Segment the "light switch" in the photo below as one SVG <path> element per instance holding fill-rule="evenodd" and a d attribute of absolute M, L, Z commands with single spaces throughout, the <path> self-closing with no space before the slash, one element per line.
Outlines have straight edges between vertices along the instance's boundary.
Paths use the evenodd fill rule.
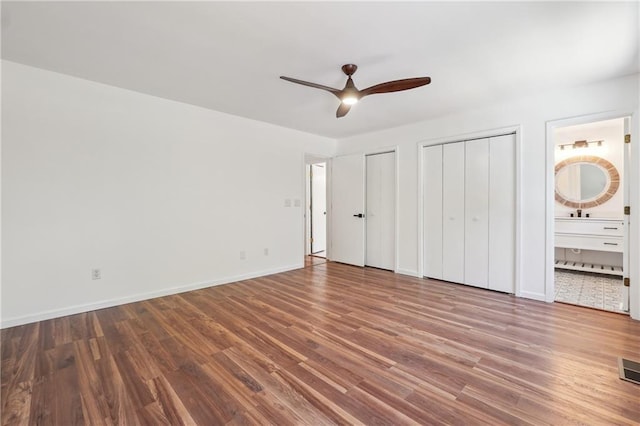
<path fill-rule="evenodd" d="M 291 207 L 291 199 L 285 199 L 284 203 L 284 207 Z"/>
<path fill-rule="evenodd" d="M 294 207 L 300 207 L 301 205 L 301 200 L 299 199 L 295 199 L 294 202 Z"/>

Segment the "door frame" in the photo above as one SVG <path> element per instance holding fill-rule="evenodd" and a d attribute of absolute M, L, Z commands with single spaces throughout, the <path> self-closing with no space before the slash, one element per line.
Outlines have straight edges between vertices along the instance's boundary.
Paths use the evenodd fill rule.
<path fill-rule="evenodd" d="M 301 210 L 302 218 L 302 245 L 301 249 L 302 255 L 302 265 L 304 266 L 305 257 L 311 253 L 307 253 L 307 245 L 309 237 L 307 230 L 307 213 L 311 214 L 307 210 L 307 185 L 309 180 L 307 174 L 307 166 L 317 163 L 325 163 L 325 178 L 327 211 L 326 220 L 326 252 L 325 250 L 326 258 L 329 261 L 331 236 L 331 213 L 329 208 L 331 199 L 331 158 L 311 153 L 303 153 L 301 180 L 303 207 Z"/>
<path fill-rule="evenodd" d="M 522 203 L 521 150 L 521 138 L 522 132 L 521 125 L 510 126 L 435 138 L 419 141 L 416 145 L 418 168 L 418 183 L 417 187 L 418 213 L 417 222 L 418 236 L 418 278 L 424 278 L 424 201 L 423 197 L 424 185 L 424 169 L 422 148 L 429 146 L 449 144 L 469 140 L 495 137 L 501 135 L 515 133 L 515 157 L 514 161 L 515 171 L 515 219 L 514 266 L 515 276 L 514 295 L 518 297 L 531 297 L 527 294 L 523 294 L 521 287 L 521 246 L 522 220 L 521 207 Z"/>
<path fill-rule="evenodd" d="M 545 183 L 545 231 L 545 302 L 554 302 L 555 294 L 554 262 L 555 254 L 554 245 L 555 219 L 554 215 L 555 209 L 555 142 L 553 136 L 553 130 L 560 127 L 564 127 L 620 118 L 629 118 L 630 124 L 630 133 L 633 140 L 636 133 L 637 117 L 633 112 L 617 110 L 548 121 L 546 123 L 546 160 Z M 629 164 L 625 164 L 625 168 L 629 168 L 628 172 L 629 204 L 632 208 L 628 223 L 639 223 L 640 215 L 637 210 L 638 202 L 638 190 L 640 167 L 630 167 L 640 164 L 639 149 L 631 149 Z M 640 286 L 638 282 L 640 264 L 630 261 L 628 275 L 630 279 L 629 298 L 629 315 L 635 319 L 640 319 Z M 628 259 L 638 259 L 640 238 L 640 227 L 628 227 Z"/>
<path fill-rule="evenodd" d="M 314 201 L 314 178 L 313 167 L 319 164 L 323 165 L 322 169 L 324 170 L 324 192 L 325 196 L 324 223 L 325 221 L 324 230 L 324 246 L 325 246 L 323 251 L 326 257 L 327 217 L 327 208 L 326 204 L 327 200 L 326 194 L 327 186 L 326 182 L 327 168 L 327 162 L 315 162 L 308 164 L 309 170 L 309 212 L 309 220 L 310 229 L 309 242 L 309 255 L 313 255 L 321 251 L 314 252 Z"/>

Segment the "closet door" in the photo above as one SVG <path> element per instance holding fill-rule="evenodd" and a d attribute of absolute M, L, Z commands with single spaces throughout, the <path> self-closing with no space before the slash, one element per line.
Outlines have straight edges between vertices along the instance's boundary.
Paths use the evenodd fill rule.
<path fill-rule="evenodd" d="M 465 200 L 464 207 L 465 211 L 464 266 L 464 278 L 466 284 L 477 287 L 488 288 L 488 268 L 490 251 L 489 246 L 489 138 L 465 142 Z"/>
<path fill-rule="evenodd" d="M 390 270 L 395 270 L 395 181 L 395 152 L 389 152 L 366 156 L 366 212 L 365 216 L 366 226 L 366 250 L 365 265 Z"/>
<path fill-rule="evenodd" d="M 490 138 L 489 145 L 490 152 L 489 198 L 489 289 L 511 293 L 515 292 L 515 189 L 515 135 L 506 135 Z"/>
<path fill-rule="evenodd" d="M 423 230 L 424 234 L 423 261 L 423 275 L 430 278 L 443 279 L 442 275 L 443 255 L 442 257 L 443 237 L 443 217 L 442 213 L 443 179 L 443 145 L 423 147 L 423 199 L 424 203 Z"/>
<path fill-rule="evenodd" d="M 464 253 L 465 235 L 464 231 L 465 171 L 465 142 L 445 144 L 443 150 L 443 237 L 442 251 L 443 261 L 442 280 L 464 283 Z"/>

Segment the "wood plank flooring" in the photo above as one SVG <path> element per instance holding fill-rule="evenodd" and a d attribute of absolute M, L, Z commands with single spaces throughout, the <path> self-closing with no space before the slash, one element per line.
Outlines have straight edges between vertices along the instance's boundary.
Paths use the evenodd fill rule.
<path fill-rule="evenodd" d="M 375 269 L 325 263 L 313 267 L 162 298 L 2 330 L 1 425 L 105 425 L 376 424 L 551 424 L 636 425 L 640 423 L 640 386 L 618 379 L 617 357 L 640 358 L 640 323 L 625 316 L 560 304 L 546 304 L 464 286 L 407 277 Z"/>
<path fill-rule="evenodd" d="M 312 266 L 328 262 L 326 261 L 328 260 L 324 257 L 313 255 L 309 255 L 305 256 L 305 267 L 306 267 Z"/>

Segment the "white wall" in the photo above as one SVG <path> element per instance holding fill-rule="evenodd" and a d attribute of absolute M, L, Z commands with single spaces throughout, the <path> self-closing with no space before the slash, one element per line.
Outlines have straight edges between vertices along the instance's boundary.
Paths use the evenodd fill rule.
<path fill-rule="evenodd" d="M 594 155 L 605 159 L 615 166 L 620 176 L 620 187 L 614 196 L 603 204 L 583 210 L 583 214 L 589 213 L 591 217 L 614 218 L 622 218 L 624 201 L 624 151 L 624 118 L 600 121 L 593 123 L 556 128 L 553 132 L 556 147 L 554 151 L 556 164 L 563 160 L 582 155 Z M 603 140 L 602 147 L 591 143 L 588 149 L 573 149 L 567 146 L 564 150 L 558 149 L 560 145 L 572 143 L 578 140 L 585 140 L 592 141 Z M 569 217 L 570 213 L 575 213 L 577 209 L 555 202 L 555 216 Z"/>
<path fill-rule="evenodd" d="M 398 270 L 420 275 L 419 267 L 418 202 L 418 144 L 429 140 L 462 139 L 462 135 L 494 129 L 520 125 L 520 168 L 522 188 L 521 197 L 521 265 L 520 272 L 521 292 L 523 296 L 541 300 L 545 300 L 546 201 L 546 166 L 547 158 L 546 125 L 547 121 L 608 111 L 636 112 L 633 122 L 636 132 L 638 121 L 638 74 L 588 86 L 546 92 L 503 103 L 498 103 L 419 123 L 339 140 L 337 155 L 369 151 L 376 148 L 398 145 L 399 167 L 399 229 Z M 640 293 L 632 288 L 632 309 L 638 310 L 640 303 Z M 632 237 L 632 255 L 637 256 L 640 233 L 636 232 Z M 637 150 L 633 160 L 638 163 Z"/>
<path fill-rule="evenodd" d="M 304 153 L 327 157 L 336 151 L 333 140 L 17 64 L 2 61 L 2 327 L 175 292 L 303 266 Z M 101 268 L 102 280 L 91 280 L 91 268 Z M 285 207 L 284 199 L 301 200 L 300 207 Z M 246 260 L 240 260 L 239 251 L 246 250 Z"/>
<path fill-rule="evenodd" d="M 284 199 L 304 199 L 304 153 L 325 157 L 335 154 L 335 141 L 320 137 L 4 61 L 2 67 L 2 327 L 58 316 L 208 285 L 302 266 L 304 224 L 300 208 L 284 207 Z M 398 146 L 399 183 L 398 270 L 418 275 L 418 143 L 515 125 L 521 125 L 521 166 L 522 188 L 521 287 L 524 296 L 544 299 L 546 122 L 607 111 L 636 112 L 631 125 L 638 141 L 638 74 L 599 84 L 540 94 L 505 103 L 495 104 L 411 125 L 337 141 L 338 155 Z M 640 227 L 631 234 L 631 274 L 638 278 Z M 637 319 L 640 293 L 632 280 L 631 307 Z M 101 267 L 103 279 L 91 281 L 90 272 L 93 267 Z M 632 205 L 640 205 L 640 190 L 631 187 Z M 640 164 L 639 149 L 632 152 L 632 164 Z M 640 166 L 631 170 L 632 180 L 638 181 Z M 632 222 L 640 223 L 637 207 L 632 213 Z M 239 260 L 239 250 L 246 250 L 247 260 Z M 263 256 L 264 248 L 270 248 L 270 256 Z"/>

